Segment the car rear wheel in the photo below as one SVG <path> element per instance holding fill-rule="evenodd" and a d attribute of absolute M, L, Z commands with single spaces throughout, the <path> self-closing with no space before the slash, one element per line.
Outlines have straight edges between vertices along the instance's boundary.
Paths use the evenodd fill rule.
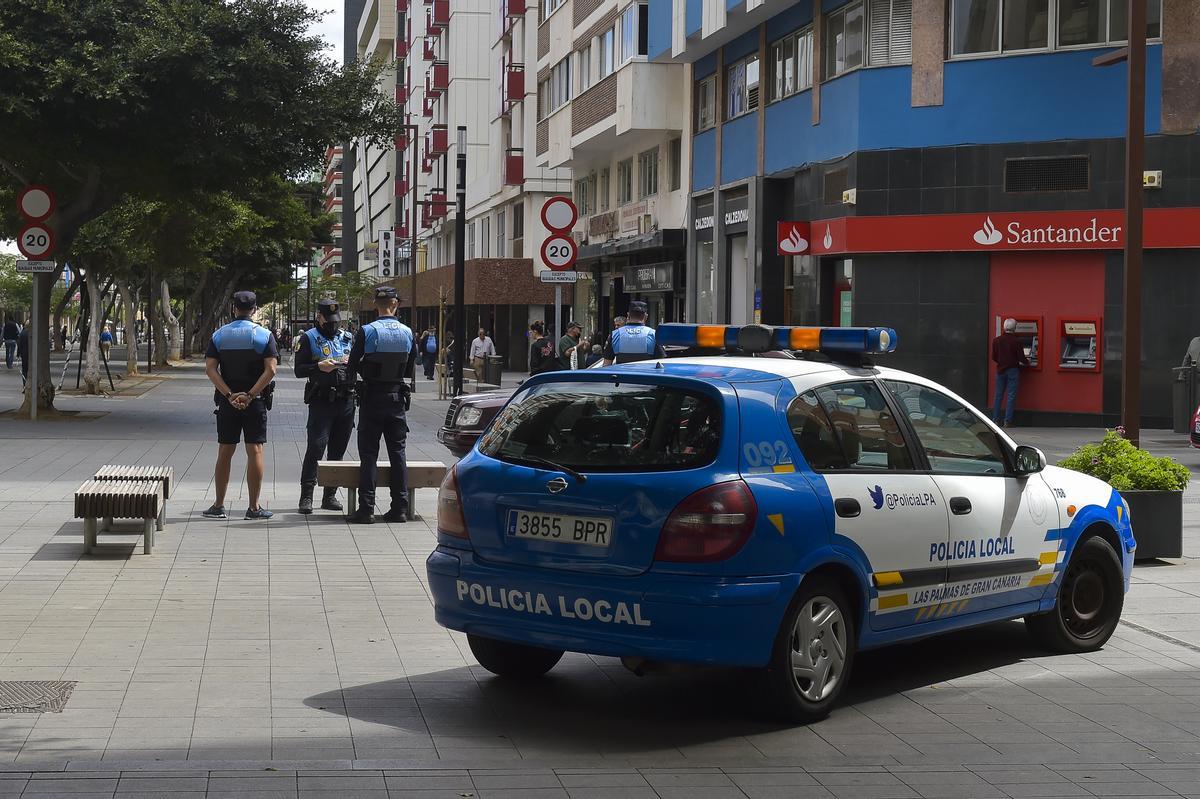
<path fill-rule="evenodd" d="M 831 578 L 815 575 L 804 582 L 785 617 L 776 641 L 771 661 L 762 674 L 771 712 L 790 721 L 805 723 L 818 720 L 826 716 L 841 694 L 849 678 L 855 652 L 856 636 L 851 606 L 840 586 Z"/>
<path fill-rule="evenodd" d="M 1094 651 L 1102 647 L 1115 631 L 1123 607 L 1124 583 L 1121 564 L 1111 544 L 1096 535 L 1079 543 L 1067 566 L 1059 585 L 1056 607 L 1049 612 L 1026 617 L 1026 626 L 1034 642 L 1042 647 L 1056 652 L 1075 653 Z"/>
<path fill-rule="evenodd" d="M 498 676 L 516 679 L 529 679 L 539 677 L 551 670 L 563 656 L 563 651 L 547 649 L 503 641 L 472 634 L 468 634 L 468 643 L 473 654 L 483 667 Z"/>

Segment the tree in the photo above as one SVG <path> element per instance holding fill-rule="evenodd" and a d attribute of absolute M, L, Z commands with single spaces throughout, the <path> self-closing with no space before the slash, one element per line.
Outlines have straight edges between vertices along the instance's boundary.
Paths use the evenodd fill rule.
<path fill-rule="evenodd" d="M 0 253 L 0 306 L 6 314 L 27 314 L 31 299 L 31 280 L 29 275 L 16 273 L 16 257 L 5 253 Z"/>
<path fill-rule="evenodd" d="M 377 89 L 383 63 L 357 63 L 341 68 L 323 54 L 321 41 L 307 32 L 316 15 L 300 0 L 91 0 L 78 4 L 55 0 L 0 0 L 0 234 L 13 238 L 20 227 L 12 197 L 24 183 L 43 183 L 57 194 L 60 206 L 49 222 L 57 233 L 60 258 L 71 246 L 81 227 L 127 199 L 160 199 L 233 189 L 253 178 L 297 173 L 318 163 L 327 143 L 363 137 L 381 146 L 394 136 L 402 122 L 400 109 Z M 40 346 L 40 405 L 53 405 L 47 346 Z M 46 342 L 48 321 L 44 309 L 33 330 Z M 38 278 L 47 289 L 56 276 L 44 275 Z"/>

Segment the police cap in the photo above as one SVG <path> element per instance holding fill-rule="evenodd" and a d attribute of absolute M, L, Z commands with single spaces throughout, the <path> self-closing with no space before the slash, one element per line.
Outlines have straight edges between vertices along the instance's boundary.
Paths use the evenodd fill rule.
<path fill-rule="evenodd" d="M 628 310 L 629 314 L 635 314 L 646 315 L 648 310 L 648 305 L 643 301 L 635 300 L 630 302 Z"/>
<path fill-rule="evenodd" d="M 375 300 L 394 299 L 400 299 L 397 291 L 393 286 L 384 285 L 375 288 Z"/>
<path fill-rule="evenodd" d="M 323 299 L 318 302 L 318 311 L 327 321 L 336 322 L 341 321 L 340 316 L 338 312 L 339 306 L 336 300 L 328 299 Z"/>
<path fill-rule="evenodd" d="M 234 293 L 233 298 L 234 304 L 240 309 L 248 310 L 257 306 L 257 301 L 256 294 L 251 291 L 239 291 Z"/>

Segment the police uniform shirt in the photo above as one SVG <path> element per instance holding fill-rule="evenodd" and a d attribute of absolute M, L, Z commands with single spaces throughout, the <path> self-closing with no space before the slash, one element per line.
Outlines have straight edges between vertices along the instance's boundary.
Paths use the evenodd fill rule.
<path fill-rule="evenodd" d="M 265 358 L 278 359 L 279 355 L 275 337 L 269 330 L 248 319 L 237 319 L 213 333 L 205 357 L 218 359 L 220 374 L 232 392 L 237 393 L 249 391 L 263 374 Z"/>
<path fill-rule="evenodd" d="M 612 332 L 605 346 L 604 358 L 620 363 L 653 358 L 666 357 L 662 346 L 657 343 L 655 329 L 642 323 L 630 322 Z"/>
<path fill-rule="evenodd" d="M 341 330 L 331 339 L 326 338 L 315 326 L 302 334 L 294 365 L 294 374 L 299 378 L 320 380 L 327 373 L 321 372 L 317 364 L 321 361 L 329 358 L 340 359 L 348 356 L 351 351 L 353 339 L 348 332 Z"/>
<path fill-rule="evenodd" d="M 359 375 L 368 383 L 397 383 L 413 377 L 417 354 L 417 342 L 410 329 L 394 317 L 382 317 L 358 329 L 350 354 L 348 370 L 351 376 Z"/>

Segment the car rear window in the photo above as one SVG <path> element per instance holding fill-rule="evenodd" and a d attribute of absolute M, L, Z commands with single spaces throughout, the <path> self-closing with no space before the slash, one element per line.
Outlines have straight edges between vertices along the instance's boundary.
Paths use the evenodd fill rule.
<path fill-rule="evenodd" d="M 602 382 L 566 382 L 543 384 L 520 391 L 498 415 L 478 446 L 482 454 L 516 463 L 524 459 L 543 459 L 581 471 L 661 471 L 694 468 L 713 462 L 720 442 L 721 422 L 717 401 L 704 394 L 661 385 Z"/>

